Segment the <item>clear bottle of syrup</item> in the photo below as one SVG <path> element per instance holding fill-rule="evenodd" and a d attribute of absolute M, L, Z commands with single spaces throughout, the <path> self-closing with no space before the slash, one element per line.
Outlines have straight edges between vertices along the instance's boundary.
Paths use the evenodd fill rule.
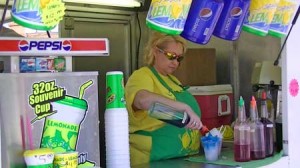
<path fill-rule="evenodd" d="M 250 150 L 251 160 L 255 160 L 262 159 L 266 157 L 265 148 L 265 144 L 264 127 L 263 123 L 259 120 L 257 108 L 256 101 L 254 96 L 252 96 L 252 99 L 250 103 Z"/>
<path fill-rule="evenodd" d="M 265 149 L 266 157 L 272 156 L 274 151 L 274 136 L 273 132 L 274 126 L 273 122 L 268 119 L 268 115 L 267 100 L 266 92 L 264 91 L 262 92 L 261 101 L 261 122 L 263 123 L 264 127 L 265 145 Z"/>
<path fill-rule="evenodd" d="M 234 157 L 235 161 L 240 162 L 245 162 L 250 161 L 250 127 L 246 120 L 245 108 L 244 101 L 242 97 L 240 97 L 238 109 L 238 118 L 235 123 L 234 128 Z"/>

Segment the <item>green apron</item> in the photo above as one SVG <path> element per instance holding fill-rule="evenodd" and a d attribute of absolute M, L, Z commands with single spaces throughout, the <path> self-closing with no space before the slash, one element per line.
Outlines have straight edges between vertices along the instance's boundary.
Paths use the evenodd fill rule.
<path fill-rule="evenodd" d="M 165 124 L 164 126 L 154 131 L 139 131 L 136 133 L 152 137 L 152 148 L 150 152 L 150 161 L 165 159 L 184 156 L 192 154 L 195 154 L 199 152 L 200 139 L 198 130 L 193 130 L 185 128 L 179 128 L 170 124 Z M 194 112 L 200 116 L 200 109 L 198 104 L 194 97 L 183 87 L 176 82 L 169 76 L 170 80 L 184 89 L 181 91 L 173 91 L 159 75 L 157 71 L 152 66 L 151 69 L 152 72 L 166 89 L 167 89 L 175 96 L 176 100 L 188 104 L 194 111 Z"/>

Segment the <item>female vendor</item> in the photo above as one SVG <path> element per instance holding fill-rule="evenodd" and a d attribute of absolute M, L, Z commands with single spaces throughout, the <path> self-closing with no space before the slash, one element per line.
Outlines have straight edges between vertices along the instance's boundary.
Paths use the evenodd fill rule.
<path fill-rule="evenodd" d="M 125 92 L 127 108 L 129 115 L 130 144 L 131 166 L 157 160 L 185 156 L 198 153 L 200 144 L 199 135 L 199 129 L 203 126 L 200 117 L 200 109 L 194 97 L 183 87 L 178 79 L 172 74 L 179 66 L 184 57 L 186 50 L 186 42 L 182 37 L 178 36 L 162 34 L 157 32 L 153 32 L 145 49 L 144 60 L 146 66 L 135 71 L 128 80 L 125 87 Z M 148 109 L 155 102 L 166 104 L 175 108 L 179 111 L 188 113 L 190 121 L 183 129 L 149 116 Z"/>

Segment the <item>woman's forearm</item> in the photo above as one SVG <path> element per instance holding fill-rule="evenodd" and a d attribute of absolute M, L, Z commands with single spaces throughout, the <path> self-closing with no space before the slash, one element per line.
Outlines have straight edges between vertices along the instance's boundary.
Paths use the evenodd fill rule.
<path fill-rule="evenodd" d="M 186 111 L 189 106 L 181 102 L 176 101 L 165 97 L 155 93 L 144 90 L 141 90 L 137 92 L 137 93 L 134 100 L 133 105 L 135 109 L 146 110 L 150 107 L 152 103 L 157 102 L 163 103 L 173 107 L 174 108 L 179 110 L 180 111 Z"/>

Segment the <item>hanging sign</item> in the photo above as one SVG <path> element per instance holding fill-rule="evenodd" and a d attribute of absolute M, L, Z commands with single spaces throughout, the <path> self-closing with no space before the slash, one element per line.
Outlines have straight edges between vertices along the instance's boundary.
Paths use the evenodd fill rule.
<path fill-rule="evenodd" d="M 13 4 L 11 12 L 12 20 L 16 23 L 22 26 L 33 29 L 40 30 L 50 30 L 52 29 L 62 20 L 65 13 L 65 7 L 64 3 L 61 2 L 61 0 L 15 0 Z"/>
<path fill-rule="evenodd" d="M 42 3 L 43 2 L 48 1 L 48 4 L 46 3 L 45 2 L 43 6 L 41 2 L 41 5 L 42 9 L 43 7 L 41 19 L 45 26 L 50 27 L 55 27 L 59 22 L 59 21 L 63 20 L 63 17 L 65 13 L 65 8 L 64 3 L 61 2 L 61 0 L 52 0 L 49 2 L 49 0 L 41 0 Z"/>
<path fill-rule="evenodd" d="M 60 55 L 67 56 L 109 56 L 109 42 L 107 38 L 91 38 L 81 39 L 69 38 L 47 39 L 39 39 L 17 38 L 0 38 L 0 55 L 9 56 L 15 55 L 20 56 L 31 56 L 35 55 L 44 56 L 62 56 Z"/>

